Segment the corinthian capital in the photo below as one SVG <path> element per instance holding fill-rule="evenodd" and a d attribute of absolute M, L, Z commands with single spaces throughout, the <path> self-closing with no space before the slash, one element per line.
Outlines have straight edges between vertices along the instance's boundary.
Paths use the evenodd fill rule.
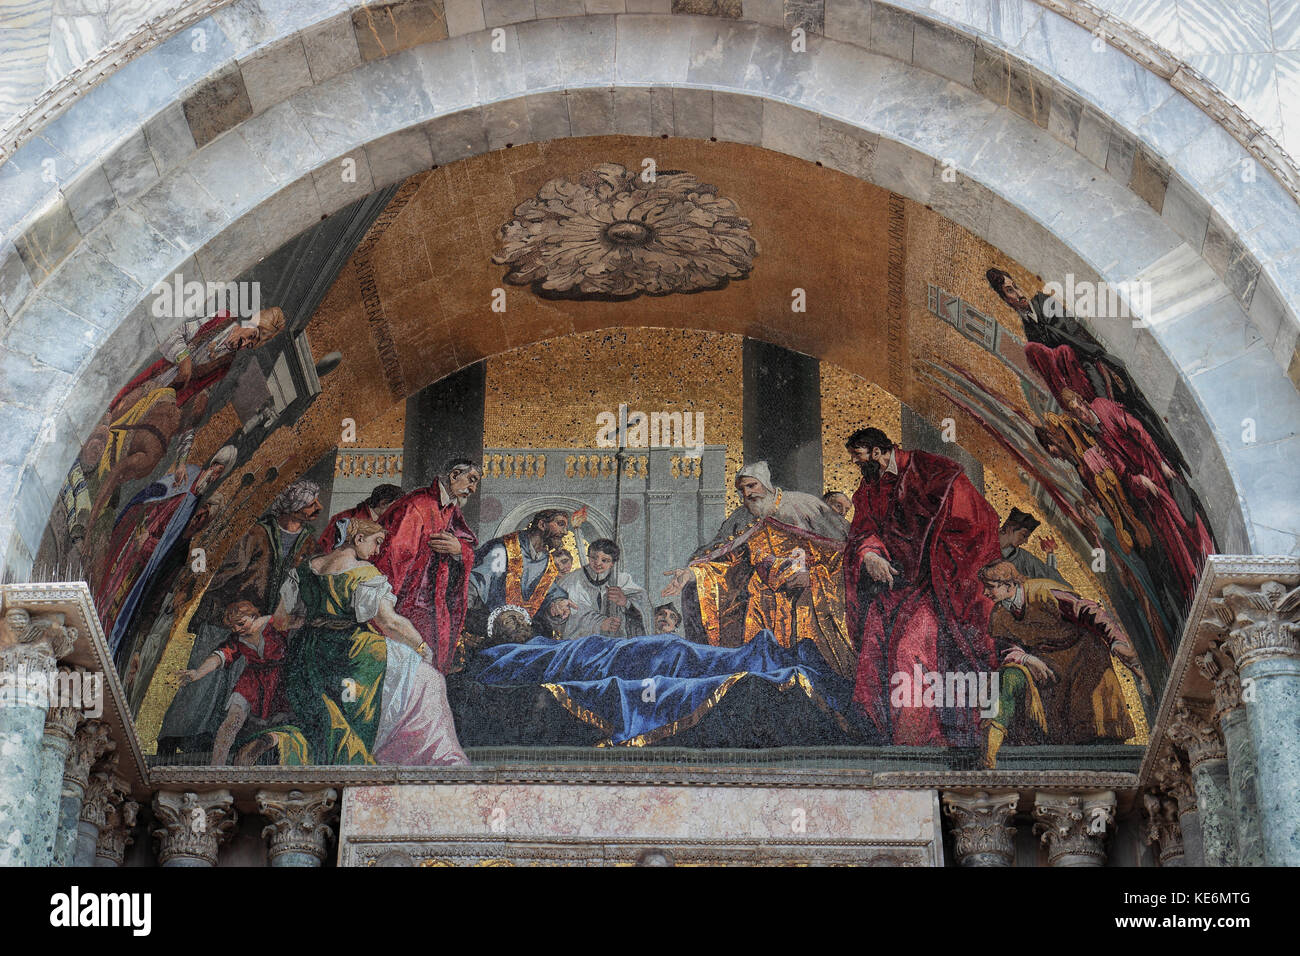
<path fill-rule="evenodd" d="M 1036 798 L 1033 813 L 1036 820 L 1034 831 L 1048 848 L 1049 862 L 1051 866 L 1101 866 L 1106 861 L 1105 842 L 1108 829 L 1115 817 L 1116 799 L 1114 791 L 1096 791 L 1084 793 L 1061 794 L 1039 793 Z"/>
<path fill-rule="evenodd" d="M 111 740 L 109 724 L 101 720 L 90 720 L 83 723 L 73 738 L 65 766 L 64 779 L 64 787 L 74 787 L 84 793 L 89 783 L 92 767 L 102 758 L 116 749 L 116 744 Z"/>
<path fill-rule="evenodd" d="M 328 853 L 328 844 L 334 833 L 326 822 L 332 816 L 338 793 L 332 788 L 304 793 L 294 789 L 286 793 L 266 790 L 259 791 L 256 795 L 258 810 L 271 821 L 262 831 L 263 838 L 269 840 L 268 854 L 272 858 L 288 851 L 309 854 L 323 861 Z"/>
<path fill-rule="evenodd" d="M 1143 793 L 1143 801 L 1147 819 L 1145 842 L 1157 846 L 1161 864 L 1166 866 L 1183 855 L 1181 823 L 1178 803 L 1174 797 L 1153 789 L 1149 789 Z"/>
<path fill-rule="evenodd" d="M 1269 581 L 1257 588 L 1229 585 L 1224 588 L 1221 596 L 1210 603 L 1214 613 L 1226 632 L 1226 646 L 1239 669 L 1256 662 L 1279 657 L 1300 657 L 1300 587 L 1288 590 L 1287 586 L 1275 581 Z"/>
<path fill-rule="evenodd" d="M 57 660 L 71 651 L 75 643 L 76 629 L 64 626 L 64 614 L 46 612 L 35 614 L 18 605 L 6 604 L 0 619 L 0 688 L 7 699 L 23 706 L 44 708 L 50 705 L 50 681 L 56 670 Z"/>
<path fill-rule="evenodd" d="M 91 775 L 82 804 L 79 819 L 103 830 L 116 808 L 121 805 L 129 791 L 129 786 L 126 780 L 113 770 L 97 771 Z"/>
<path fill-rule="evenodd" d="M 1019 800 L 1019 792 L 1006 792 L 966 794 L 946 792 L 942 795 L 943 810 L 952 822 L 955 853 L 960 866 L 1013 866 L 1015 852 L 1014 839 L 1017 830 L 1009 825 L 1015 813 Z"/>
<path fill-rule="evenodd" d="M 1175 798 L 1180 813 L 1196 812 L 1198 808 L 1194 789 L 1189 772 L 1171 746 L 1167 742 L 1154 763 L 1151 778 L 1164 792 Z"/>
<path fill-rule="evenodd" d="M 1214 718 L 1220 720 L 1241 706 L 1241 685 L 1239 676 L 1232 661 L 1228 656 L 1222 642 L 1213 642 L 1205 652 L 1195 657 L 1196 666 L 1211 684 L 1214 696 Z"/>
<path fill-rule="evenodd" d="M 132 831 L 136 824 L 139 808 L 139 804 L 131 800 L 125 800 L 119 805 L 112 808 L 105 822 L 100 828 L 95 857 L 107 860 L 113 865 L 121 866 L 124 860 L 125 850 L 133 841 Z"/>
<path fill-rule="evenodd" d="M 1201 712 L 1192 709 L 1184 699 L 1179 701 L 1167 731 L 1170 739 L 1187 753 L 1190 766 L 1193 770 L 1204 761 L 1215 759 L 1226 759 L 1226 748 L 1218 729 Z"/>
<path fill-rule="evenodd" d="M 176 858 L 187 858 L 215 866 L 219 847 L 234 831 L 237 818 L 232 794 L 226 789 L 208 793 L 162 791 L 155 795 L 153 802 L 154 815 L 162 825 L 152 832 L 159 843 L 159 864 L 165 864 Z"/>

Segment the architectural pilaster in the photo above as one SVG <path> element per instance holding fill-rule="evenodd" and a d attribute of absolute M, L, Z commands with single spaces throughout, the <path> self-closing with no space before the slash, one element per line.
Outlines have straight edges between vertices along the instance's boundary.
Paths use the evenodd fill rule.
<path fill-rule="evenodd" d="M 1264 866 L 1264 844 L 1259 822 L 1255 757 L 1245 710 L 1242 703 L 1240 680 L 1234 664 L 1220 643 L 1214 643 L 1196 659 L 1197 667 L 1211 684 L 1214 695 L 1214 714 L 1226 749 L 1229 787 L 1235 831 L 1238 866 Z"/>
<path fill-rule="evenodd" d="M 1211 604 L 1226 632 L 1225 648 L 1236 664 L 1255 764 L 1260 828 L 1265 864 L 1273 866 L 1300 866 L 1300 802 L 1294 798 L 1300 787 L 1300 590 L 1274 581 L 1267 581 L 1259 587 L 1228 585 Z"/>
<path fill-rule="evenodd" d="M 1033 810 L 1035 820 L 1034 830 L 1048 850 L 1049 865 L 1055 867 L 1100 866 L 1105 865 L 1108 828 L 1115 819 L 1116 803 L 1115 793 L 1109 790 L 1077 793 L 1037 793 Z"/>
<path fill-rule="evenodd" d="M 1010 825 L 1019 801 L 1019 793 L 1014 791 L 998 791 L 969 794 L 946 792 L 942 794 L 943 813 L 951 820 L 955 856 L 960 867 L 1010 867 L 1014 864 L 1016 828 Z"/>
<path fill-rule="evenodd" d="M 44 734 L 52 679 L 56 674 L 57 660 L 72 650 L 77 632 L 64 626 L 62 614 L 33 615 L 22 607 L 5 604 L 0 622 L 0 754 L 5 772 L 0 773 L 0 866 L 36 865 L 47 861 L 43 853 L 44 835 L 50 827 L 45 817 L 53 808 L 39 804 Z"/>
<path fill-rule="evenodd" d="M 1192 709 L 1186 701 L 1180 701 L 1168 729 L 1168 735 L 1174 743 L 1186 752 L 1197 799 L 1205 866 L 1234 866 L 1237 860 L 1236 829 L 1225 747 L 1218 730 L 1204 714 Z"/>
<path fill-rule="evenodd" d="M 327 822 L 334 814 L 338 794 L 333 788 L 307 792 L 293 790 L 286 793 L 267 790 L 258 791 L 256 798 L 259 812 L 270 820 L 262 832 L 263 838 L 268 840 L 268 858 L 272 867 L 319 867 L 326 857 L 334 832 Z"/>
<path fill-rule="evenodd" d="M 104 756 L 114 751 L 116 746 L 112 739 L 109 725 L 101 720 L 89 720 L 82 724 L 73 738 L 65 765 L 59 804 L 59 821 L 55 839 L 53 864 L 59 866 L 72 866 L 76 864 L 76 852 L 79 839 L 82 802 L 85 797 L 92 769 Z"/>
<path fill-rule="evenodd" d="M 128 782 L 111 768 L 96 771 L 91 776 L 79 815 L 79 834 L 74 859 L 76 866 L 94 866 L 101 833 L 108 825 L 111 817 L 125 800 L 129 790 Z"/>
<path fill-rule="evenodd" d="M 161 825 L 152 832 L 159 843 L 158 859 L 161 866 L 193 867 L 216 866 L 219 847 L 233 834 L 237 818 L 232 794 L 226 789 L 206 793 L 163 791 L 155 795 L 152 806 L 154 814 Z"/>

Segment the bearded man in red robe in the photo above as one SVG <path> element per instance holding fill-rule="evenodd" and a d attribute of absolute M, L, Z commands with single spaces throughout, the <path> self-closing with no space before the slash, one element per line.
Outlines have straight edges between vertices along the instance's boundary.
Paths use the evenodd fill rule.
<path fill-rule="evenodd" d="M 959 707 L 946 700 L 939 706 L 892 706 L 891 689 L 900 673 L 908 681 L 914 673 L 972 674 L 996 672 L 998 664 L 988 625 L 992 604 L 983 593 L 977 570 L 1000 557 L 998 516 L 965 475 L 960 465 L 948 458 L 926 452 L 901 450 L 878 428 L 854 431 L 845 446 L 864 476 L 853 498 L 854 512 L 844 562 L 849 631 L 861 646 L 853 699 L 888 744 L 918 746 L 973 746 L 978 742 L 979 719 L 976 701 Z"/>
<path fill-rule="evenodd" d="M 386 532 L 385 544 L 373 564 L 385 575 L 397 595 L 396 612 L 410 620 L 433 651 L 433 665 L 444 674 L 454 667 L 468 600 L 469 573 L 473 566 L 477 539 L 460 510 L 478 488 L 482 469 L 470 459 L 455 459 L 445 467 L 446 476 L 436 476 L 430 485 L 401 497 L 384 512 L 380 522 Z"/>

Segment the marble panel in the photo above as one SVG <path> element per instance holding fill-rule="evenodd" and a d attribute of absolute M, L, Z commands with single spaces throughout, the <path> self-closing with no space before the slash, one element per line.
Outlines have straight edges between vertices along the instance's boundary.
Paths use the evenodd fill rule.
<path fill-rule="evenodd" d="M 343 15 L 310 28 L 303 33 L 302 42 L 312 81 L 319 83 L 356 67 L 361 61 L 355 32 L 350 15 Z"/>
<path fill-rule="evenodd" d="M 75 224 L 83 236 L 101 222 L 117 207 L 117 199 L 102 167 L 94 166 L 80 174 L 76 180 L 64 187 L 62 191 Z"/>
<path fill-rule="evenodd" d="M 408 49 L 447 38 L 448 32 L 446 18 L 441 0 L 394 0 L 394 2 L 368 4 L 352 11 L 352 20 L 359 53 L 363 61 L 378 59 Z"/>
<path fill-rule="evenodd" d="M 308 61 L 303 40 L 296 38 L 261 49 L 240 63 L 240 69 L 253 113 L 259 113 L 312 85 L 314 79 Z"/>
<path fill-rule="evenodd" d="M 143 130 L 139 130 L 129 137 L 103 160 L 103 169 L 118 201 L 124 204 L 135 198 L 160 179 L 159 170 L 149 146 L 149 142 Z"/>

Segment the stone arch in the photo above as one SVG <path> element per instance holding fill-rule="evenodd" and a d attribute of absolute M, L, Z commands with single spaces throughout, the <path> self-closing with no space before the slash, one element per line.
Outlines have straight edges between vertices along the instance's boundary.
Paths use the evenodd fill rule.
<path fill-rule="evenodd" d="M 338 74 L 227 128 L 192 152 L 126 205 L 117 204 L 83 236 L 59 227 L 71 214 L 63 197 L 23 235 L 30 256 L 61 255 L 37 284 L 28 277 L 5 335 L 3 356 L 17 399 L 1 413 L 0 498 L 14 505 L 0 521 L 0 540 L 16 568 L 30 559 L 66 468 L 126 361 L 152 350 L 160 335 L 147 310 L 148 289 L 170 274 L 231 277 L 321 217 L 369 191 L 416 171 L 514 142 L 625 131 L 747 142 L 825 164 L 925 202 L 1042 275 L 1073 274 L 1112 281 L 1159 280 L 1147 329 L 1094 329 L 1111 350 L 1137 356 L 1145 369 L 1141 382 L 1183 446 L 1206 451 L 1196 476 L 1232 549 L 1283 552 L 1294 550 L 1300 498 L 1286 464 L 1296 454 L 1299 399 L 1279 366 L 1293 315 L 1279 303 L 1269 314 L 1277 334 L 1267 338 L 1253 303 L 1248 317 L 1238 295 L 1152 206 L 1027 120 L 954 81 L 840 41 L 823 39 L 813 66 L 787 64 L 784 30 L 691 18 L 621 15 L 548 20 L 506 29 L 517 70 L 485 71 L 491 35 L 485 31 L 405 49 Z M 748 58 L 704 64 L 705 72 L 692 76 L 692 50 L 728 31 L 743 31 Z M 176 102 L 159 114 L 145 148 L 164 142 L 183 113 Z M 363 163 L 370 182 L 331 182 L 336 162 Z M 1239 440 L 1244 409 L 1268 409 L 1252 444 Z M 293 154 L 277 154 L 270 145 L 284 131 L 304 134 Z M 858 95 L 864 75 L 877 95 L 864 111 Z M 1074 224 L 1080 207 L 1105 217 Z M 953 182 L 935 173 L 944 165 L 959 172 Z M 474 78 L 473 90 L 441 82 Z M 755 56 L 772 68 L 753 77 Z M 1261 190 L 1258 211 L 1277 198 Z"/>

